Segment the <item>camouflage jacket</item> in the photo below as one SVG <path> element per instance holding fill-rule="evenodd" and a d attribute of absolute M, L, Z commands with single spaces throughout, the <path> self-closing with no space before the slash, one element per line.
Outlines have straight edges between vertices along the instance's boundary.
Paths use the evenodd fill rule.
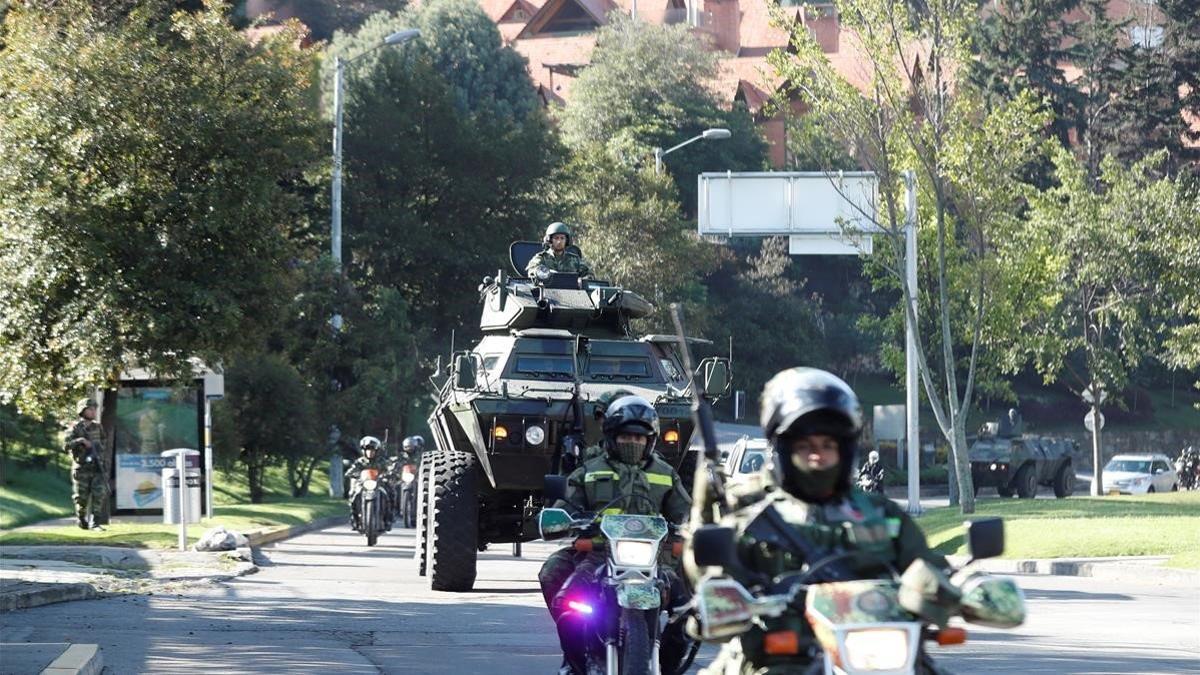
<path fill-rule="evenodd" d="M 560 255 L 556 256 L 550 249 L 545 249 L 532 257 L 526 267 L 526 273 L 529 278 L 535 278 L 536 272 L 540 269 L 557 272 L 577 274 L 581 276 L 589 276 L 591 272 L 590 268 L 582 257 L 570 251 L 565 251 Z"/>
<path fill-rule="evenodd" d="M 923 558 L 942 571 L 949 567 L 945 558 L 930 549 L 921 530 L 901 508 L 883 496 L 855 490 L 838 502 L 829 504 L 811 504 L 795 498 L 783 490 L 776 489 L 765 493 L 760 499 L 724 517 L 721 524 L 733 528 L 736 534 L 736 554 L 741 567 L 722 571 L 748 588 L 761 584 L 761 575 L 772 577 L 801 570 L 804 566 L 833 553 L 854 552 L 852 556 L 823 568 L 846 579 L 891 578 L 889 565 L 901 574 L 916 559 Z M 811 629 L 799 609 L 764 621 L 736 639 L 737 645 L 731 652 L 739 655 L 737 672 L 790 672 L 789 666 L 796 666 L 796 657 L 770 657 L 765 654 L 764 641 L 767 633 L 786 629 L 811 637 Z M 770 522 L 775 520 L 767 511 L 772 511 L 809 552 L 807 556 L 792 545 L 786 545 Z M 712 570 L 689 565 L 688 569 L 695 581 Z M 812 581 L 830 581 L 819 572 Z"/>
<path fill-rule="evenodd" d="M 386 473 L 388 468 L 384 459 L 379 457 L 374 460 L 369 460 L 365 457 L 359 457 L 346 469 L 345 474 L 353 481 L 357 482 L 362 471 L 366 469 L 376 469 L 382 479 Z"/>
<path fill-rule="evenodd" d="M 681 524 L 690 510 L 690 499 L 681 479 L 671 466 L 655 455 L 647 465 L 635 466 L 609 460 L 606 455 L 589 458 L 569 476 L 566 498 L 553 506 L 571 511 L 592 511 L 603 509 L 605 514 L 628 513 L 663 516 L 672 523 Z"/>
<path fill-rule="evenodd" d="M 72 470 L 95 468 L 103 472 L 104 468 L 104 452 L 105 438 L 102 425 L 97 421 L 81 418 L 67 431 L 64 449 L 72 456 Z"/>

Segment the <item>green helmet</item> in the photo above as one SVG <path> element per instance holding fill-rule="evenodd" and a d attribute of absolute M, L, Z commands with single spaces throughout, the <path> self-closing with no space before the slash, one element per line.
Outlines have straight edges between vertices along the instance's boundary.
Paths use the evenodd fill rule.
<path fill-rule="evenodd" d="M 543 245 L 549 245 L 551 240 L 552 235 L 559 234 L 564 234 L 567 238 L 567 245 L 570 245 L 572 237 L 569 227 L 564 223 L 560 222 L 556 222 L 549 225 L 546 229 L 543 239 Z"/>
<path fill-rule="evenodd" d="M 98 404 L 94 398 L 85 398 L 79 400 L 76 407 L 80 416 L 88 408 L 98 408 Z"/>

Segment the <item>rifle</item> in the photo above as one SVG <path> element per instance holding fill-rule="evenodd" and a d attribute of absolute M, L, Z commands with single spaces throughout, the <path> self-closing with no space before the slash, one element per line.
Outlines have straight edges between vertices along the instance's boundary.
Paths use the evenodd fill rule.
<path fill-rule="evenodd" d="M 697 471 L 693 483 L 693 497 L 705 522 L 716 522 L 717 518 L 712 509 L 707 508 L 707 492 L 710 487 L 715 501 L 718 505 L 726 503 L 724 477 L 719 467 L 720 452 L 717 444 L 711 406 L 700 396 L 700 387 L 697 381 L 681 318 L 681 309 L 679 303 L 672 303 L 670 308 L 679 343 L 679 347 L 684 366 L 689 375 L 692 402 L 691 407 L 694 422 L 701 435 L 704 448 L 704 472 Z"/>

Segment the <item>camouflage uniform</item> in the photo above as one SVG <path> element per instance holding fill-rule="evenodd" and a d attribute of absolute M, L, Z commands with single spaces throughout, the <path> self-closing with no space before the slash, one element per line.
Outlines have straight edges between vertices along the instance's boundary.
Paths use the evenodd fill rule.
<path fill-rule="evenodd" d="M 374 459 L 369 459 L 364 456 L 359 456 L 346 470 L 344 475 L 350 479 L 350 491 L 348 495 L 348 501 L 352 508 L 352 513 L 356 527 L 360 515 L 354 507 L 357 498 L 361 490 L 361 482 L 359 478 L 361 472 L 367 469 L 374 469 L 378 471 L 378 479 L 380 485 L 388 496 L 389 503 L 394 505 L 395 501 L 390 491 L 388 479 L 388 470 L 387 461 L 379 452 Z M 391 521 L 391 508 L 384 513 L 386 520 Z"/>
<path fill-rule="evenodd" d="M 588 277 L 591 273 L 590 267 L 581 256 L 571 251 L 565 250 L 558 256 L 551 249 L 547 248 L 532 257 L 526 267 L 526 273 L 529 278 L 537 278 L 536 273 L 540 270 L 576 274 Z"/>
<path fill-rule="evenodd" d="M 72 498 L 81 524 L 87 521 L 90 510 L 96 524 L 105 524 L 108 519 L 108 476 L 104 460 L 105 437 L 101 424 L 94 420 L 88 420 L 82 416 L 67 433 L 64 448 L 72 457 L 71 475 L 73 488 Z"/>
<path fill-rule="evenodd" d="M 920 529 L 900 507 L 885 497 L 856 490 L 840 500 L 827 503 L 805 502 L 778 488 L 762 494 L 761 498 L 723 518 L 721 524 L 733 528 L 736 534 L 736 553 L 744 570 L 730 569 L 725 572 L 747 587 L 756 584 L 743 570 L 773 576 L 801 570 L 804 564 L 815 562 L 776 544 L 768 535 L 764 512 L 771 507 L 812 550 L 818 558 L 838 551 L 858 550 L 860 555 L 846 559 L 840 570 L 845 577 L 859 579 L 890 578 L 889 565 L 901 573 L 916 559 L 923 558 L 942 571 L 948 567 L 947 560 L 930 550 Z M 789 630 L 811 639 L 812 631 L 801 611 L 793 611 L 776 618 L 766 618 L 762 627 L 756 626 L 724 645 L 715 661 L 702 672 L 713 675 L 806 673 L 812 664 L 802 662 L 795 656 L 770 656 L 764 652 L 764 637 L 768 632 Z M 688 567 L 695 580 L 707 570 Z M 829 571 L 838 568 L 838 563 L 833 563 Z"/>

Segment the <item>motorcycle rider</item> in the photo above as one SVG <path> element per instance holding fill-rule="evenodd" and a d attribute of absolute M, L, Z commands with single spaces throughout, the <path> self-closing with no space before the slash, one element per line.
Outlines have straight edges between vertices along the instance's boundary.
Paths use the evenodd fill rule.
<path fill-rule="evenodd" d="M 408 482 L 404 481 L 403 467 L 407 465 L 417 466 L 420 455 L 424 452 L 425 442 L 421 435 L 412 435 L 402 440 L 401 451 L 398 456 L 392 459 L 389 468 L 389 473 L 395 485 L 399 486 L 399 497 L 394 510 L 401 517 L 404 527 L 411 527 L 415 518 L 415 502 L 417 487 L 414 475 Z"/>
<path fill-rule="evenodd" d="M 884 468 L 878 451 L 873 450 L 868 453 L 868 461 L 860 467 L 858 474 L 859 484 L 863 486 L 863 489 L 872 492 L 877 492 L 883 495 L 884 475 Z"/>
<path fill-rule="evenodd" d="M 368 469 L 375 469 L 381 486 L 391 502 L 391 497 L 387 479 L 387 466 L 383 451 L 383 443 L 375 436 L 365 436 L 360 439 L 359 446 L 361 456 L 348 467 L 345 473 L 351 484 L 348 500 L 352 510 L 352 521 L 354 529 L 361 531 L 362 527 L 361 515 L 357 499 L 362 490 L 360 477 L 362 472 Z M 391 530 L 391 508 L 383 510 L 385 529 Z"/>
<path fill-rule="evenodd" d="M 659 420 L 653 405 L 641 397 L 631 395 L 616 399 L 606 408 L 602 425 L 604 455 L 589 458 L 569 476 L 566 496 L 552 506 L 574 512 L 594 512 L 660 515 L 679 526 L 688 514 L 690 499 L 681 479 L 671 466 L 652 451 L 659 432 Z M 557 625 L 564 656 L 563 673 L 584 673 L 584 660 L 589 634 L 574 629 L 583 622 L 575 621 L 565 599 L 572 589 L 591 583 L 598 567 L 604 564 L 603 554 L 577 552 L 569 546 L 551 554 L 539 572 L 539 581 L 546 604 Z M 688 643 L 679 624 L 672 624 L 663 634 L 660 655 L 661 663 L 676 664 L 682 657 Z M 671 607 L 687 602 L 679 575 L 663 567 L 671 582 Z"/>
<path fill-rule="evenodd" d="M 832 554 L 851 552 L 855 555 L 823 565 L 809 581 L 889 578 L 892 569 L 902 572 L 915 560 L 922 557 L 939 570 L 948 570 L 947 560 L 929 549 L 923 533 L 902 509 L 882 495 L 852 490 L 850 481 L 862 418 L 860 403 L 848 384 L 829 372 L 810 368 L 794 368 L 777 373 L 765 386 L 760 409 L 764 434 L 772 446 L 773 489 L 766 489 L 756 501 L 725 516 L 720 524 L 733 528 L 738 566 L 729 566 L 723 571 L 749 588 L 761 582 L 760 574 L 770 577 L 800 570 Z M 820 651 L 800 649 L 799 654 L 768 655 L 765 636 L 772 631 L 794 631 L 812 644 L 812 631 L 804 617 L 801 602 L 798 609 L 769 620 L 725 644 L 707 673 L 793 673 L 820 655 Z M 709 570 L 689 565 L 696 580 Z"/>

